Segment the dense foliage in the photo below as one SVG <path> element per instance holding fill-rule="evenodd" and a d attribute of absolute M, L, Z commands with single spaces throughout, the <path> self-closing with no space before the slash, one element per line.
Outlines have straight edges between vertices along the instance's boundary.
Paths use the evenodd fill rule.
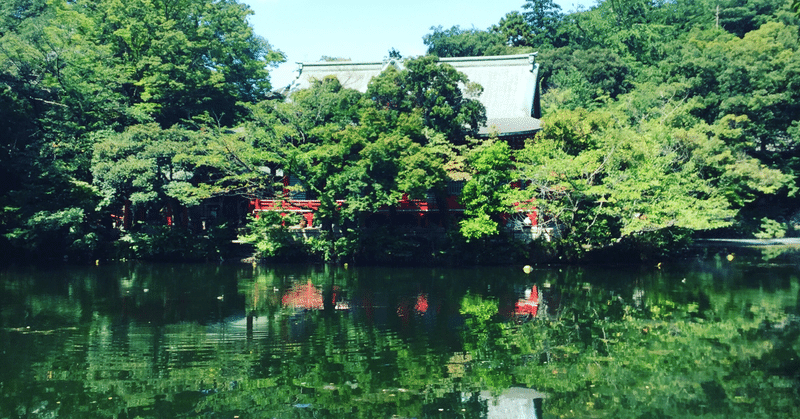
<path fill-rule="evenodd" d="M 425 39 L 429 53 L 445 57 L 538 51 L 543 73 L 543 131 L 515 156 L 515 177 L 528 187 L 512 191 L 510 203 L 536 200 L 545 224 L 562 236 L 556 245 L 558 255 L 581 258 L 589 251 L 604 258 L 608 253 L 599 249 L 630 250 L 645 258 L 679 248 L 693 232 L 771 237 L 793 234 L 797 228 L 798 120 L 800 109 L 798 59 L 798 19 L 787 1 L 730 2 L 645 2 L 604 1 L 591 9 L 565 14 L 552 1 L 528 0 L 519 12 L 508 13 L 498 24 L 484 31 L 435 28 Z"/>
<path fill-rule="evenodd" d="M 176 217 L 213 197 L 287 197 L 282 175 L 291 174 L 298 180 L 287 189 L 319 199 L 318 219 L 323 231 L 307 249 L 324 260 L 365 257 L 380 260 L 372 243 L 388 243 L 394 232 L 365 236 L 369 214 L 398 202 L 403 195 L 444 199 L 446 182 L 457 173 L 467 182 L 463 199 L 465 219 L 443 219 L 451 242 L 426 253 L 427 257 L 452 250 L 490 251 L 493 239 L 503 234 L 502 217 L 517 202 L 534 202 L 544 226 L 553 230 L 560 240 L 533 244 L 541 255 L 577 258 L 625 248 L 647 258 L 664 253 L 698 232 L 766 237 L 796 233 L 800 129 L 800 48 L 796 2 L 778 0 L 642 2 L 607 0 L 587 10 L 565 13 L 551 0 L 528 0 L 487 30 L 435 27 L 423 39 L 431 55 L 405 60 L 402 71 L 392 67 L 372 81 L 366 94 L 344 88 L 336 79 L 325 79 L 283 101 L 270 92 L 268 69 L 284 57 L 248 26 L 249 7 L 232 0 L 192 0 L 78 1 L 10 0 L 0 6 L 0 243 L 4 256 L 112 258 L 110 242 L 131 243 L 134 235 L 151 235 L 168 223 L 179 237 L 196 237 L 199 216 Z M 485 120 L 485 109 L 473 97 L 482 89 L 450 66 L 437 64 L 438 57 L 540 52 L 545 128 L 520 151 L 512 152 L 498 140 L 474 141 L 469 138 Z M 121 229 L 113 227 L 111 217 L 130 212 L 134 223 Z M 242 221 L 242 215 L 229 214 L 213 222 L 232 228 Z M 522 189 L 506 187 L 514 179 Z"/>
<path fill-rule="evenodd" d="M 13 0 L 3 3 L 0 24 L 0 119 L 1 139 L 0 245 L 8 256 L 19 254 L 49 257 L 70 256 L 80 258 L 107 257 L 101 245 L 117 238 L 119 233 L 110 227 L 111 213 L 120 213 L 122 204 L 128 200 L 142 223 L 152 221 L 171 204 L 191 205 L 208 196 L 216 174 L 198 169 L 207 150 L 200 126 L 231 126 L 238 123 L 246 111 L 244 104 L 262 99 L 270 90 L 268 67 L 284 58 L 252 30 L 246 20 L 251 10 L 233 0 L 195 0 L 75 1 Z"/>

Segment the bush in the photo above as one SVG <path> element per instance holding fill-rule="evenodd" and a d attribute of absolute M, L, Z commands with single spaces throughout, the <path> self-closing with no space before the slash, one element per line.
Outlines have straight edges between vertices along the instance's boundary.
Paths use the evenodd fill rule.
<path fill-rule="evenodd" d="M 306 251 L 303 241 L 297 239 L 287 226 L 297 225 L 301 220 L 298 214 L 284 214 L 274 211 L 261 211 L 257 217 L 251 215 L 244 234 L 239 236 L 239 240 L 245 243 L 252 244 L 256 249 L 259 256 L 264 259 L 293 259 L 302 258 Z"/>
<path fill-rule="evenodd" d="M 787 226 L 784 224 L 774 220 L 764 217 L 761 221 L 760 231 L 755 233 L 755 237 L 761 239 L 777 238 L 781 238 L 785 237 L 787 230 Z"/>
<path fill-rule="evenodd" d="M 228 245 L 233 237 L 230 229 L 224 224 L 220 226 L 209 228 L 204 235 L 198 235 L 188 229 L 177 228 L 169 226 L 151 226 L 140 232 L 133 232 L 123 235 L 116 243 L 116 253 L 118 259 L 130 259 L 160 261 L 199 261 L 218 260 L 225 257 Z"/>

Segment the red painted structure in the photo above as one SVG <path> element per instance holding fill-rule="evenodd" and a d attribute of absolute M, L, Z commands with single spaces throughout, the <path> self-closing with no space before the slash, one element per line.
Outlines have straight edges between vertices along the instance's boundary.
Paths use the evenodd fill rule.
<path fill-rule="evenodd" d="M 259 212 L 266 211 L 279 211 L 283 214 L 293 213 L 297 213 L 301 214 L 307 227 L 311 227 L 313 224 L 314 213 L 320 208 L 320 200 L 289 200 L 255 199 L 250 201 L 250 211 L 257 217 Z"/>
<path fill-rule="evenodd" d="M 314 214 L 320 207 L 320 200 L 297 200 L 255 199 L 250 201 L 250 212 L 257 216 L 260 211 L 279 211 L 283 214 L 294 213 L 302 215 L 304 227 L 314 227 Z M 441 209 L 434 200 L 411 199 L 405 194 L 394 208 L 394 212 L 411 214 L 421 221 L 429 214 L 439 212 Z M 515 204 L 516 213 L 525 213 L 528 219 L 529 226 L 537 226 L 538 222 L 537 208 L 531 202 Z M 463 213 L 464 208 L 458 201 L 458 197 L 454 195 L 448 195 L 445 202 L 447 212 Z M 378 214 L 388 214 L 390 210 L 387 206 L 378 210 Z M 510 221 L 510 214 L 503 217 L 506 222 Z M 341 205 L 345 201 L 336 201 Z"/>

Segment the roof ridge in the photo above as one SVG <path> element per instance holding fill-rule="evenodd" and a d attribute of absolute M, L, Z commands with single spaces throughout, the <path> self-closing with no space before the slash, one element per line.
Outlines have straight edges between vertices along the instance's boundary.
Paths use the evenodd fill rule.
<path fill-rule="evenodd" d="M 538 54 L 538 52 L 529 53 L 509 55 L 458 57 L 451 57 L 437 58 L 439 62 L 459 62 L 482 61 L 492 61 L 515 60 L 526 58 L 532 61 Z M 321 67 L 328 66 L 349 66 L 372 65 L 384 65 L 388 63 L 397 62 L 401 63 L 405 61 L 405 58 L 398 59 L 396 58 L 388 58 L 378 61 L 328 61 L 306 62 L 297 62 L 301 67 L 310 66 L 317 66 Z"/>

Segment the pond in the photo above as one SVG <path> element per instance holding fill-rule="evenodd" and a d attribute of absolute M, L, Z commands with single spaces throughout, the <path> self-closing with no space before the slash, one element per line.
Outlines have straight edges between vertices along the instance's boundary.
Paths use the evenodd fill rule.
<path fill-rule="evenodd" d="M 769 254 L 718 254 L 643 268 L 534 266 L 528 274 L 521 268 L 375 268 L 296 266 L 121 264 L 104 266 L 16 268 L 0 273 L 0 390 L 0 418 L 482 418 L 615 417 L 800 417 L 800 313 L 797 252 L 773 252 Z"/>

